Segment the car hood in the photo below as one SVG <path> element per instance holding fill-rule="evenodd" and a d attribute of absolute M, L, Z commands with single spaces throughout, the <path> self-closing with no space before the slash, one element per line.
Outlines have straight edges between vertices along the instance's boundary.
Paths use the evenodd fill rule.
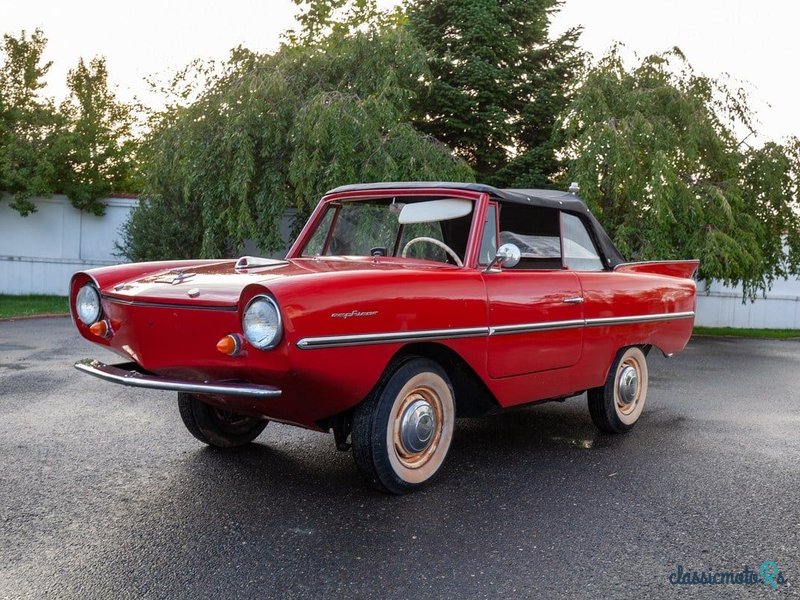
<path fill-rule="evenodd" d="M 326 277 L 339 279 L 343 274 L 350 272 L 408 270 L 421 270 L 456 269 L 451 265 L 439 265 L 416 260 L 380 257 L 375 258 L 355 257 L 325 257 L 284 260 L 251 259 L 243 266 L 244 259 L 213 262 L 172 269 L 158 269 L 128 280 L 119 281 L 102 289 L 103 296 L 117 301 L 199 306 L 227 307 L 236 306 L 244 288 L 250 285 L 267 285 L 273 290 L 289 279 L 298 284 L 300 279 Z"/>

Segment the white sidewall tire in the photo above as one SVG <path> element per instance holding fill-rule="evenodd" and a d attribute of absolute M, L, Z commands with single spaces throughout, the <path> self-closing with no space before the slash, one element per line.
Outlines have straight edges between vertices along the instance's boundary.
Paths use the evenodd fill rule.
<path fill-rule="evenodd" d="M 634 346 L 620 349 L 610 367 L 604 385 L 588 390 L 587 395 L 589 411 L 593 422 L 601 431 L 608 433 L 624 433 L 630 430 L 638 421 L 643 411 L 646 401 L 648 389 L 648 368 L 645 354 L 641 348 Z M 632 367 L 636 370 L 638 383 L 634 400 L 627 404 L 621 401 L 620 388 L 621 377 L 626 367 Z"/>
<path fill-rule="evenodd" d="M 396 396 L 389 417 L 386 429 L 386 441 L 389 461 L 397 477 L 408 484 L 421 484 L 433 477 L 439 470 L 447 454 L 452 440 L 455 416 L 454 400 L 449 385 L 435 372 L 423 372 L 409 379 Z M 431 448 L 430 457 L 424 463 L 412 468 L 405 465 L 395 443 L 396 430 L 401 416 L 399 412 L 408 397 L 418 388 L 425 388 L 434 393 L 441 407 L 441 419 L 434 434 L 435 446 Z"/>
<path fill-rule="evenodd" d="M 615 414 L 622 424 L 629 426 L 634 425 L 640 417 L 644 408 L 646 400 L 648 388 L 648 369 L 645 354 L 637 347 L 630 347 L 621 356 L 616 370 L 613 389 L 614 395 L 614 404 Z M 626 410 L 622 407 L 619 398 L 619 383 L 620 377 L 625 366 L 632 366 L 638 370 L 639 383 L 637 395 L 633 406 L 630 410 Z"/>
<path fill-rule="evenodd" d="M 452 441 L 455 423 L 456 405 L 452 386 L 446 373 L 438 363 L 430 359 L 417 356 L 407 356 L 398 359 L 392 364 L 374 390 L 354 411 L 351 436 L 353 456 L 359 470 L 364 477 L 380 490 L 395 494 L 409 493 L 425 486 L 440 472 Z M 409 451 L 400 439 L 402 416 L 423 398 L 436 416 L 430 443 L 417 452 Z"/>

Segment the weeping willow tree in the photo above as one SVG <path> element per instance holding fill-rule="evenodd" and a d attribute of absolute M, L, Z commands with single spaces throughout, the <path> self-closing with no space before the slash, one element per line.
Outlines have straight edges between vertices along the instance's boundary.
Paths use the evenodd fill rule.
<path fill-rule="evenodd" d="M 700 278 L 721 280 L 727 284 L 742 284 L 747 299 L 767 290 L 774 279 L 800 272 L 800 203 L 797 190 L 800 173 L 800 143 L 795 139 L 752 148 L 741 141 L 755 127 L 745 93 L 720 81 L 696 74 L 678 49 L 644 58 L 634 68 L 627 68 L 617 47 L 589 70 L 560 122 L 564 132 L 562 152 L 569 165 L 565 180 L 577 181 L 584 196 L 625 255 L 634 260 L 700 258 Z"/>
<path fill-rule="evenodd" d="M 182 98 L 195 94 L 193 102 L 176 103 L 156 117 L 144 153 L 147 198 L 123 228 L 122 254 L 133 260 L 199 256 L 223 256 L 237 253 L 248 238 L 265 251 L 282 247 L 277 224 L 288 207 L 295 207 L 301 215 L 308 214 L 324 191 L 345 183 L 391 180 L 474 180 L 470 168 L 439 143 L 415 130 L 410 124 L 409 105 L 417 95 L 427 67 L 424 52 L 401 27 L 384 25 L 338 32 L 319 39 L 287 44 L 274 54 L 262 55 L 236 48 L 221 69 L 203 73 L 199 90 L 187 84 L 188 76 L 177 79 L 172 89 Z"/>

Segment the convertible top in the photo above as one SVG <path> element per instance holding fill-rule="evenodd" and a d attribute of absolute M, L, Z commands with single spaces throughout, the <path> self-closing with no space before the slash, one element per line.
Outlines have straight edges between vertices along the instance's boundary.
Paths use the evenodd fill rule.
<path fill-rule="evenodd" d="M 438 182 L 381 182 L 377 183 L 353 184 L 340 186 L 331 190 L 326 194 L 362 191 L 380 191 L 388 189 L 412 189 L 435 188 L 467 190 L 490 194 L 493 199 L 504 202 L 558 209 L 578 215 L 589 226 L 597 244 L 605 257 L 607 267 L 612 268 L 626 262 L 601 225 L 587 207 L 583 200 L 571 192 L 542 189 L 502 189 L 487 185 L 474 183 Z"/>
<path fill-rule="evenodd" d="M 586 210 L 584 202 L 574 194 L 558 190 L 536 189 L 502 189 L 487 185 L 475 183 L 437 182 L 419 182 L 386 182 L 344 185 L 328 191 L 327 194 L 357 191 L 379 191 L 389 189 L 405 189 L 438 188 L 466 190 L 487 193 L 494 198 L 501 201 L 569 210 L 576 212 L 582 212 Z"/>

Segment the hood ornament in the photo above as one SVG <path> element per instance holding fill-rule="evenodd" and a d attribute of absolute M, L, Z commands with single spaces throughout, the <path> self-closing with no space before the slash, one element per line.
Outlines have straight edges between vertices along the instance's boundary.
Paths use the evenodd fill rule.
<path fill-rule="evenodd" d="M 159 283 L 169 283 L 172 285 L 178 285 L 197 275 L 193 272 L 187 272 L 182 269 L 173 269 L 168 271 L 164 274 L 158 277 L 155 281 Z"/>

